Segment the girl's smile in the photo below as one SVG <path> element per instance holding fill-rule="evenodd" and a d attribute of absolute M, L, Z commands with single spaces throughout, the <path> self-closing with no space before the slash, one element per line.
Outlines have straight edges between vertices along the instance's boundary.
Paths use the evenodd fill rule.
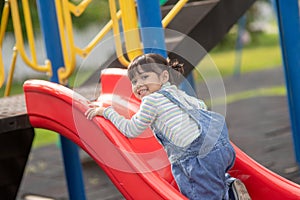
<path fill-rule="evenodd" d="M 145 96 L 145 94 L 146 94 L 148 90 L 146 88 L 144 89 L 138 89 L 137 92 L 139 96 Z"/>

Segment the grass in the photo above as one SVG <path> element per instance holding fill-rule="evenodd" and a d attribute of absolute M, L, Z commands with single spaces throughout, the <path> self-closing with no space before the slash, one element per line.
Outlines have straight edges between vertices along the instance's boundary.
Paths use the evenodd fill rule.
<path fill-rule="evenodd" d="M 49 130 L 37 128 L 35 130 L 35 137 L 33 143 L 33 147 L 35 148 L 51 144 L 59 142 L 58 141 L 58 139 L 59 137 L 57 133 Z"/>
<path fill-rule="evenodd" d="M 274 67 L 277 67 L 281 65 L 281 54 L 279 46 L 273 46 L 265 47 L 263 46 L 261 47 L 244 49 L 241 54 L 240 73 L 244 73 L 261 70 Z M 220 71 L 223 76 L 232 75 L 237 70 L 235 62 L 237 56 L 237 52 L 233 51 L 226 51 L 228 52 L 223 52 L 211 53 L 210 55 L 212 59 Z"/>
<path fill-rule="evenodd" d="M 242 54 L 240 73 L 244 73 L 261 70 L 269 68 L 281 66 L 281 60 L 280 47 L 278 43 L 277 35 L 268 35 L 264 34 L 259 37 L 255 38 L 256 46 L 252 43 L 249 44 L 243 49 Z M 222 76 L 230 76 L 234 74 L 237 70 L 235 66 L 236 50 L 232 47 L 226 48 L 218 46 L 210 52 L 209 55 L 211 58 L 209 62 L 213 62 L 220 72 Z M 234 94 L 228 97 L 227 102 L 233 102 L 241 99 L 250 98 L 256 95 L 284 95 L 285 93 L 284 88 L 280 87 L 279 88 L 265 89 L 261 88 L 254 91 L 245 91 L 238 94 Z M 58 134 L 48 130 L 40 129 L 35 129 L 36 134 L 35 139 L 33 145 L 36 148 L 45 145 L 56 143 L 58 142 Z M 23 93 L 22 83 L 14 83 L 12 87 L 11 95 Z M 76 74 L 70 78 L 70 84 L 73 85 L 76 78 Z M 3 96 L 5 87 L 0 88 L 0 94 L 2 98 Z M 209 73 L 210 67 L 198 70 L 207 70 L 206 74 Z M 195 78 L 198 82 L 200 78 L 196 74 Z M 84 73 L 84 77 L 85 76 L 90 73 Z M 201 66 L 206 64 L 201 62 Z"/>
<path fill-rule="evenodd" d="M 199 71 L 205 70 L 205 74 L 213 74 L 212 68 L 210 67 L 212 63 L 217 67 L 220 73 L 223 77 L 233 75 L 236 73 L 241 73 L 241 74 L 253 71 L 257 71 L 275 67 L 278 67 L 282 65 L 281 52 L 277 34 L 262 34 L 259 36 L 255 35 L 253 41 L 245 46 L 240 52 L 236 51 L 234 46 L 227 45 L 226 47 L 222 47 L 222 43 L 218 46 L 213 49 L 209 54 L 210 59 L 204 59 L 198 67 Z M 232 36 L 227 38 L 233 45 L 235 42 Z M 239 65 L 237 60 L 240 58 L 240 62 Z M 205 67 L 206 64 L 209 67 Z"/>
<path fill-rule="evenodd" d="M 23 84 L 19 82 L 15 82 L 17 83 L 13 83 L 10 93 L 10 95 L 14 95 L 23 93 Z M 4 96 L 5 90 L 5 85 L 1 87 L 0 90 L 0 98 Z"/>
<path fill-rule="evenodd" d="M 226 95 L 226 103 L 229 104 L 234 102 L 238 100 L 242 100 L 251 98 L 255 97 L 268 96 L 282 96 L 286 95 L 286 90 L 285 86 L 274 86 L 276 87 L 263 88 L 259 88 L 251 90 L 249 90 L 237 93 Z M 221 99 L 215 99 L 214 102 L 216 105 L 220 105 L 225 102 L 223 98 L 219 98 Z M 209 107 L 209 104 L 208 105 Z"/>

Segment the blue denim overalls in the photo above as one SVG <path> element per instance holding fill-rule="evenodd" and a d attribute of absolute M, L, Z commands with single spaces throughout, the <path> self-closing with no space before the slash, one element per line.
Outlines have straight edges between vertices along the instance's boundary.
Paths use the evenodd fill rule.
<path fill-rule="evenodd" d="M 201 134 L 187 147 L 178 147 L 171 142 L 153 125 L 151 127 L 160 143 L 164 146 L 171 164 L 172 173 L 181 192 L 183 194 L 191 200 L 217 200 L 228 199 L 228 188 L 226 181 L 225 174 L 233 165 L 235 158 L 235 152 L 229 141 L 227 127 L 223 116 L 214 112 L 204 110 L 196 108 L 189 110 L 168 92 L 164 90 L 161 90 L 157 92 L 162 94 L 189 114 L 189 116 L 197 122 Z"/>

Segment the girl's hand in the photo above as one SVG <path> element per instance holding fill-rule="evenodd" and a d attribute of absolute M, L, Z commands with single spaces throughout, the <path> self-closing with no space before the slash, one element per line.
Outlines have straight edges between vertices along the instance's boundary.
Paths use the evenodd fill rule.
<path fill-rule="evenodd" d="M 106 107 L 104 107 L 97 105 L 96 105 L 92 103 L 91 105 L 94 107 L 90 107 L 85 113 L 85 117 L 86 115 L 87 119 L 92 120 L 96 115 L 101 116 L 103 116 L 103 112 L 105 108 Z"/>

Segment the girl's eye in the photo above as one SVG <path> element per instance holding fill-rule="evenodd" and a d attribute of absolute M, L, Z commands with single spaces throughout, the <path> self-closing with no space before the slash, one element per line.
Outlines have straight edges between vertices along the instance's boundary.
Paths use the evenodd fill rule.
<path fill-rule="evenodd" d="M 133 80 L 131 81 L 132 85 L 135 85 L 137 82 L 137 80 Z"/>
<path fill-rule="evenodd" d="M 140 77 L 144 80 L 148 78 L 150 76 L 146 75 L 142 75 L 144 76 Z"/>

